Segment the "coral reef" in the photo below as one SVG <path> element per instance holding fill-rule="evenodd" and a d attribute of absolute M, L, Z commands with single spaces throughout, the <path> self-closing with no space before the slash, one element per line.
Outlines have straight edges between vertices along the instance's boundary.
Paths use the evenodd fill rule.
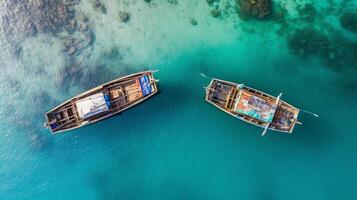
<path fill-rule="evenodd" d="M 130 20 L 130 16 L 128 12 L 122 11 L 120 11 L 119 14 L 119 21 L 124 22 L 128 22 Z"/>
<path fill-rule="evenodd" d="M 221 16 L 221 11 L 218 9 L 215 9 L 211 10 L 211 15 L 216 18 L 217 18 Z"/>
<path fill-rule="evenodd" d="M 71 27 L 75 26 L 75 23 L 72 21 L 75 16 L 75 11 L 74 6 L 80 2 L 77 0 L 70 0 L 48 1 L 24 0 L 12 1 L 8 0 L 4 2 L 5 9 L 9 11 L 2 16 L 3 18 L 2 27 L 4 28 L 4 32 L 8 35 L 15 35 L 34 36 L 38 33 L 47 33 L 56 34 L 62 31 L 66 26 Z"/>
<path fill-rule="evenodd" d="M 194 18 L 191 18 L 190 21 L 191 25 L 195 26 L 199 24 L 198 23 Z"/>
<path fill-rule="evenodd" d="M 77 0 L 41 1 L 32 0 L 28 1 L 23 0 L 17 1 L 13 1 L 7 0 L 4 4 L 6 8 L 10 12 L 6 12 L 3 16 L 2 26 L 7 37 L 8 37 L 8 41 L 13 41 L 14 53 L 15 57 L 19 57 L 21 53 L 21 42 L 28 37 L 36 37 L 38 33 L 41 33 L 53 35 L 61 35 L 60 39 L 61 39 L 64 47 L 64 51 L 67 55 L 72 56 L 76 55 L 80 50 L 85 48 L 91 44 L 94 40 L 95 36 L 93 31 L 88 23 L 89 19 L 87 16 L 82 13 L 76 13 L 74 6 L 81 2 Z"/>
<path fill-rule="evenodd" d="M 344 12 L 339 19 L 342 27 L 351 32 L 356 33 L 357 33 L 357 13 L 355 12 Z"/>
<path fill-rule="evenodd" d="M 95 10 L 99 11 L 103 14 L 106 14 L 107 12 L 106 6 L 105 5 L 103 1 L 101 0 L 93 0 L 92 3 L 93 6 Z"/>
<path fill-rule="evenodd" d="M 311 3 L 306 3 L 308 4 L 305 4 L 302 8 L 298 9 L 299 17 L 300 15 L 301 19 L 308 23 L 313 23 L 315 20 L 317 13 L 316 9 L 315 8 Z"/>
<path fill-rule="evenodd" d="M 288 46 L 291 51 L 295 54 L 301 56 L 318 55 L 322 56 L 329 52 L 330 42 L 326 35 L 323 34 L 313 29 L 297 29 L 288 39 Z"/>
<path fill-rule="evenodd" d="M 309 57 L 314 56 L 320 58 L 323 64 L 324 64 L 331 69 L 339 71 L 348 70 L 348 69 L 357 70 L 357 42 L 348 39 L 340 35 L 336 35 L 330 39 L 328 36 L 314 29 L 308 28 L 306 29 L 298 29 L 291 34 L 288 38 L 288 46 L 291 52 L 296 55 L 302 57 Z"/>
<path fill-rule="evenodd" d="M 253 19 L 262 19 L 266 18 L 270 16 L 272 12 L 272 4 L 271 0 L 236 0 L 236 2 L 239 6 L 238 13 L 239 17 L 244 20 Z"/>

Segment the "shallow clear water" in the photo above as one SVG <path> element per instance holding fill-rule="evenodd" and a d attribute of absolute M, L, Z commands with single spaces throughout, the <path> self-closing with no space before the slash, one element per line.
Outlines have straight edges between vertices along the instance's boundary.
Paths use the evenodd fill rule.
<path fill-rule="evenodd" d="M 180 1 L 176 4 L 157 0 L 147 3 L 143 1 L 103 1 L 104 7 L 94 5 L 93 1 L 83 1 L 73 6 L 78 27 L 75 31 L 62 27 L 61 18 L 53 18 L 61 4 L 46 4 L 41 6 L 34 1 L 1 1 L 0 64 L 0 199 L 340 199 L 353 199 L 357 197 L 356 125 L 357 73 L 357 34 L 341 26 L 340 18 L 343 13 L 357 11 L 357 1 L 345 1 L 311 2 L 314 9 L 300 11 L 307 1 L 273 1 L 276 14 L 281 7 L 287 10 L 284 20 L 275 19 L 263 20 L 241 20 L 231 7 L 218 18 L 211 17 L 212 8 L 204 1 Z M 160 69 L 157 75 L 160 93 L 149 100 L 121 114 L 93 125 L 59 135 L 52 135 L 42 126 L 44 113 L 61 102 L 85 90 L 114 78 L 145 69 Z M 297 126 L 291 135 L 269 132 L 265 137 L 261 137 L 262 130 L 233 118 L 205 102 L 203 88 L 209 81 L 198 74 L 202 73 L 219 78 L 245 84 L 274 95 L 283 92 L 283 99 L 298 107 L 313 111 L 321 115 L 318 119 L 303 113 L 299 116 L 302 126 Z M 300 29 L 311 29 L 326 36 L 330 43 L 326 45 L 324 39 L 307 36 L 308 48 L 302 40 L 293 41 L 294 35 Z M 72 37 L 78 42 L 75 54 L 70 54 L 66 44 Z M 119 21 L 118 11 L 126 11 L 131 15 L 127 23 Z M 43 26 L 49 18 L 59 20 L 58 24 Z M 79 30 L 80 24 L 88 24 L 88 30 Z M 221 0 L 220 9 L 228 2 Z M 194 18 L 198 25 L 190 24 Z"/>

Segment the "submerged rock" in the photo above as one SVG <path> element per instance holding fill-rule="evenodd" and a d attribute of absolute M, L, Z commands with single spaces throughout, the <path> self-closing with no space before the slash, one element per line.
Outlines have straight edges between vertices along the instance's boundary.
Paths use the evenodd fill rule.
<path fill-rule="evenodd" d="M 122 22 L 128 22 L 130 20 L 130 16 L 128 12 L 122 11 L 120 11 L 119 14 L 119 20 Z"/>
<path fill-rule="evenodd" d="M 272 4 L 271 0 L 236 0 L 236 1 L 239 6 L 238 13 L 240 18 L 244 20 L 247 20 L 252 18 L 257 19 L 262 19 L 268 17 L 270 14 L 271 16 L 272 8 Z"/>
<path fill-rule="evenodd" d="M 214 0 L 206 0 L 207 4 L 212 5 L 214 2 Z"/>
<path fill-rule="evenodd" d="M 211 9 L 211 15 L 216 18 L 220 17 L 221 15 L 221 11 L 217 9 L 213 9 L 212 11 Z"/>
<path fill-rule="evenodd" d="M 94 8 L 94 9 L 99 11 L 103 14 L 106 14 L 107 12 L 106 6 L 105 5 L 103 1 L 101 0 L 94 0 L 92 3 L 92 4 Z"/>
<path fill-rule="evenodd" d="M 168 3 L 175 5 L 178 3 L 177 0 L 168 0 Z"/>
<path fill-rule="evenodd" d="M 351 31 L 349 32 L 357 33 L 357 13 L 353 12 L 355 13 L 349 12 L 347 12 L 342 14 L 339 20 L 340 20 L 341 26 L 347 30 Z"/>
<path fill-rule="evenodd" d="M 195 26 L 199 23 L 194 19 L 192 17 L 190 21 L 191 25 Z"/>

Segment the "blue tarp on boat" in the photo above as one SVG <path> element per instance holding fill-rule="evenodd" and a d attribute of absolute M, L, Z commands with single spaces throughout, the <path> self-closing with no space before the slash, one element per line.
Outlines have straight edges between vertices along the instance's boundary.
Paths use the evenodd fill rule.
<path fill-rule="evenodd" d="M 50 124 L 50 127 L 52 130 L 57 128 L 58 127 L 57 124 Z"/>
<path fill-rule="evenodd" d="M 111 104 L 110 98 L 108 94 L 104 94 L 104 97 L 107 107 L 110 108 Z"/>
<path fill-rule="evenodd" d="M 87 97 L 83 99 L 77 100 L 76 103 L 77 111 L 80 118 L 83 119 L 93 116 L 99 113 L 107 111 L 109 108 L 105 98 L 104 93 L 100 92 L 102 93 L 97 93 Z"/>
<path fill-rule="evenodd" d="M 151 94 L 152 88 L 151 86 L 149 77 L 146 75 L 140 78 L 139 79 L 140 84 L 142 92 L 143 97 L 144 96 L 148 96 L 147 95 Z"/>

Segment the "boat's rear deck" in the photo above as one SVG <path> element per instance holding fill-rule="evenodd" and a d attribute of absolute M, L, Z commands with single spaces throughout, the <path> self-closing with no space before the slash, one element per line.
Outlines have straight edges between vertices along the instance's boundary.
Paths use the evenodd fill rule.
<path fill-rule="evenodd" d="M 281 130 L 284 131 L 291 132 L 297 120 L 297 118 L 299 111 L 298 109 L 294 108 L 283 103 L 278 106 L 273 120 L 270 126 L 275 129 Z"/>
<path fill-rule="evenodd" d="M 68 104 L 57 110 L 53 112 L 46 114 L 47 122 L 49 126 L 52 131 L 56 131 L 63 128 L 70 128 L 74 127 L 78 125 L 80 120 L 77 111 L 75 104 L 71 103 L 68 103 Z"/>

